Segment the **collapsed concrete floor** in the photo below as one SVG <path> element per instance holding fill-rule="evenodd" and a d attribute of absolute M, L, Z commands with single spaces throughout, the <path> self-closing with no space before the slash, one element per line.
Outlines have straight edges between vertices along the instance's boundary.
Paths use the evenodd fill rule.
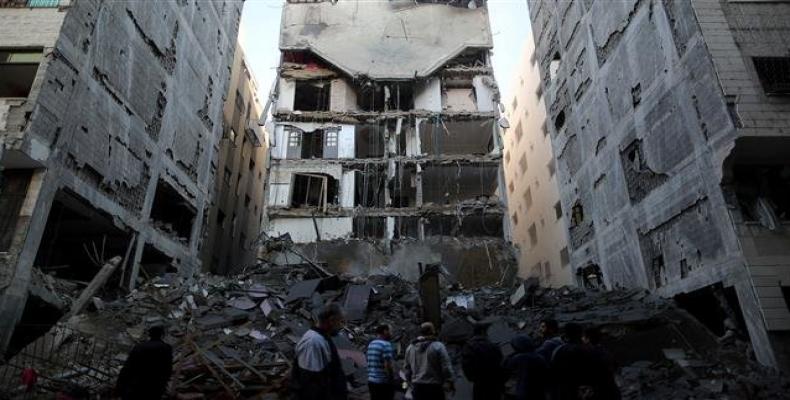
<path fill-rule="evenodd" d="M 417 322 L 421 320 L 420 294 L 414 284 L 392 273 L 366 277 L 328 275 L 320 266 L 305 265 L 296 268 L 261 265 L 233 278 L 203 275 L 187 280 L 170 273 L 152 280 L 130 294 L 113 300 L 94 297 L 91 310 L 63 321 L 25 347 L 0 368 L 0 399 L 52 398 L 53 393 L 71 393 L 74 398 L 108 398 L 124 360 L 134 343 L 143 339 L 146 326 L 163 322 L 169 326 L 168 340 L 174 347 L 173 399 L 274 399 L 287 397 L 287 379 L 295 344 L 307 329 L 318 307 L 329 301 L 340 301 L 347 313 L 348 325 L 336 339 L 352 389 L 352 398 L 367 399 L 364 350 L 378 324 L 389 323 L 395 328 L 393 340 L 400 362 L 407 345 L 415 337 Z M 442 278 L 441 339 L 447 343 L 455 364 L 459 363 L 460 347 L 472 335 L 471 317 L 492 317 L 494 322 L 489 331 L 490 339 L 501 346 L 505 355 L 512 352 L 509 342 L 517 333 L 535 334 L 540 319 L 551 315 L 562 324 L 573 322 L 602 328 L 606 344 L 621 367 L 618 380 L 625 399 L 790 399 L 790 383 L 775 372 L 757 365 L 742 332 L 719 337 L 675 303 L 639 289 L 589 293 L 577 288 L 545 289 L 530 281 L 509 285 L 465 289 Z M 34 368 L 40 377 L 35 385 L 28 389 L 19 382 L 23 368 Z M 470 388 L 457 365 L 457 399 L 471 398 Z M 64 290 L 50 277 L 41 277 L 49 289 Z M 69 304 L 72 297 L 61 291 L 61 298 Z"/>

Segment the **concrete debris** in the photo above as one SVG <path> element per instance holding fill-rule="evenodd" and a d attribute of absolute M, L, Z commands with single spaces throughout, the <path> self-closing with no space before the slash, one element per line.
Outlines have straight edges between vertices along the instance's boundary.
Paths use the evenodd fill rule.
<path fill-rule="evenodd" d="M 422 320 L 417 285 L 393 275 L 321 278 L 310 265 L 282 267 L 265 265 L 238 277 L 198 276 L 190 280 L 167 275 L 149 282 L 122 299 L 101 299 L 104 306 L 61 322 L 14 357 L 0 369 L 0 398 L 22 398 L 20 378 L 23 368 L 33 368 L 40 378 L 34 392 L 42 397 L 79 388 L 102 397 L 110 393 L 128 351 L 151 324 L 167 324 L 168 338 L 174 349 L 173 395 L 177 398 L 287 398 L 287 381 L 295 344 L 312 323 L 313 313 L 327 302 L 342 302 L 349 312 L 348 324 L 335 339 L 351 389 L 351 399 L 367 399 L 365 348 L 379 324 L 390 324 L 399 363 L 408 344 L 416 337 L 417 321 Z M 562 325 L 571 322 L 601 328 L 606 346 L 621 367 L 618 379 L 624 399 L 741 398 L 788 399 L 790 384 L 772 371 L 759 366 L 748 353 L 749 345 L 738 340 L 724 345 L 698 321 L 669 301 L 639 289 L 588 293 L 578 288 L 545 289 L 524 281 L 510 287 L 484 287 L 471 290 L 442 284 L 441 335 L 456 363 L 460 361 L 460 350 L 477 323 L 489 325 L 488 336 L 508 354 L 512 352 L 509 341 L 519 334 L 536 335 L 541 318 L 554 318 Z M 468 382 L 459 374 L 457 385 L 461 399 Z M 71 362 L 63 361 L 63 355 L 80 354 Z"/>

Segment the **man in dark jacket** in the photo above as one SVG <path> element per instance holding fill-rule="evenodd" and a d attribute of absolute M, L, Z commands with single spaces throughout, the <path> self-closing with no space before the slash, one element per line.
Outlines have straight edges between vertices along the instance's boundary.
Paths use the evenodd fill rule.
<path fill-rule="evenodd" d="M 171 346 L 163 341 L 164 327 L 160 326 L 154 326 L 149 329 L 150 340 L 136 345 L 130 353 L 119 375 L 117 386 L 118 393 L 123 400 L 146 400 L 161 399 L 165 392 L 172 373 L 173 354 Z"/>
<path fill-rule="evenodd" d="M 533 340 L 527 335 L 522 335 L 515 336 L 511 341 L 511 345 L 515 351 L 502 363 L 505 369 L 515 374 L 516 378 L 516 400 L 545 400 L 546 396 L 548 371 L 548 365 L 542 356 L 538 355 L 535 351 L 537 346 Z"/>
<path fill-rule="evenodd" d="M 469 381 L 473 383 L 473 400 L 500 400 L 504 389 L 504 374 L 501 367 L 503 357 L 501 349 L 487 338 L 488 325 L 480 323 L 474 326 L 474 335 L 464 346 L 462 350 L 462 367 L 464 374 Z"/>
<path fill-rule="evenodd" d="M 591 399 L 598 400 L 620 400 L 622 396 L 615 379 L 615 375 L 617 369 L 615 361 L 609 351 L 601 345 L 601 332 L 596 328 L 589 328 L 584 331 L 583 341 L 586 346 L 586 350 L 588 358 L 589 368 L 588 366 L 589 379 L 587 383 L 591 389 Z"/>
<path fill-rule="evenodd" d="M 292 368 L 292 382 L 295 398 L 299 400 L 347 400 L 347 381 L 337 349 L 332 339 L 345 326 L 344 314 L 340 306 L 335 303 L 331 303 L 322 309 L 318 316 L 318 325 L 310 329 L 304 334 L 296 346 L 296 358 Z"/>
<path fill-rule="evenodd" d="M 585 347 L 582 342 L 583 329 L 579 324 L 573 323 L 569 323 L 565 325 L 564 334 L 564 343 L 555 349 L 551 358 L 550 368 L 554 386 L 553 391 L 553 400 L 576 400 L 580 398 L 580 388 L 587 383 L 589 378 L 589 358 Z"/>

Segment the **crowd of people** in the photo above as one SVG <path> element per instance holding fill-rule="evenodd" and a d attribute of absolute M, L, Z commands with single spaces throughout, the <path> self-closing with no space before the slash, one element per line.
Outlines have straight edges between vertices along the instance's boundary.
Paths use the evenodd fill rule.
<path fill-rule="evenodd" d="M 508 396 L 517 400 L 621 400 L 620 392 L 615 380 L 615 364 L 610 354 L 601 344 L 601 332 L 593 328 L 585 330 L 578 324 L 567 323 L 561 333 L 556 320 L 546 319 L 540 323 L 538 341 L 525 334 L 514 337 L 511 342 L 513 353 L 504 358 L 500 346 L 490 341 L 487 335 L 488 326 L 483 323 L 475 324 L 473 337 L 464 344 L 461 354 L 462 372 L 473 387 L 473 399 L 478 400 L 500 400 L 504 398 L 506 383 L 514 377 L 515 387 Z M 377 337 L 369 343 L 367 350 L 368 384 L 371 400 L 393 400 L 397 392 L 406 390 L 405 397 L 415 400 L 444 400 L 447 394 L 454 395 L 456 375 L 451 358 L 444 344 L 438 339 L 435 326 L 428 321 L 419 327 L 419 335 L 405 350 L 403 365 L 399 374 L 396 367 L 396 353 L 391 340 L 391 328 L 387 325 L 378 326 Z M 345 326 L 344 312 L 339 305 L 333 303 L 324 307 L 317 316 L 317 323 L 303 335 L 297 344 L 290 378 L 292 395 L 298 400 L 347 400 L 348 385 L 337 348 L 332 338 Z M 134 347 L 118 379 L 118 392 L 122 399 L 155 399 L 162 398 L 172 371 L 172 348 L 163 341 L 164 329 L 158 326 L 150 329 L 150 340 Z"/>
<path fill-rule="evenodd" d="M 619 400 L 621 396 L 615 380 L 616 366 L 610 354 L 601 344 L 601 332 L 594 328 L 583 329 L 579 324 L 567 323 L 561 333 L 556 320 L 546 319 L 540 323 L 538 340 L 524 334 L 514 337 L 511 343 L 514 352 L 505 358 L 500 347 L 487 338 L 488 325 L 481 323 L 475 325 L 473 337 L 464 344 L 461 354 L 462 373 L 472 385 L 474 400 L 496 400 L 505 398 L 506 383 L 513 377 L 516 385 L 509 398 L 520 400 Z M 367 350 L 368 384 L 371 400 L 392 400 L 400 389 L 406 389 L 406 397 L 415 400 L 444 400 L 448 394 L 453 398 L 456 373 L 446 346 L 438 339 L 436 329 L 432 323 L 426 322 L 419 327 L 419 335 L 406 349 L 400 374 L 395 367 L 396 352 L 391 342 L 391 328 L 384 324 L 376 329 L 377 337 L 369 343 Z M 317 326 L 306 332 L 297 345 L 292 377 L 293 392 L 297 400 L 344 400 L 348 398 L 346 381 L 337 351 L 331 339 L 344 325 L 343 309 L 331 303 L 319 314 Z"/>

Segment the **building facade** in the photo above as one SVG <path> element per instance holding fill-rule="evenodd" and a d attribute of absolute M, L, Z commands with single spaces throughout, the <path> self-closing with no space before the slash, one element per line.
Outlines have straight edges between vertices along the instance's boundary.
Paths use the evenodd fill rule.
<path fill-rule="evenodd" d="M 264 128 L 258 124 L 263 110 L 259 93 L 259 88 L 248 67 L 241 47 L 236 46 L 230 84 L 224 106 L 222 140 L 218 141 L 218 160 L 211 165 L 215 173 L 214 189 L 207 224 L 207 235 L 202 250 L 203 268 L 217 274 L 227 274 L 257 263 L 257 247 L 254 243 L 258 236 L 264 219 L 264 197 L 266 172 L 268 163 L 268 146 Z"/>
<path fill-rule="evenodd" d="M 268 234 L 274 238 L 288 233 L 302 254 L 341 272 L 372 273 L 384 268 L 414 279 L 420 264 L 442 263 L 456 279 L 468 285 L 496 281 L 513 266 L 513 254 L 504 237 L 504 209 L 501 194 L 501 143 L 498 124 L 498 89 L 492 73 L 489 54 L 493 46 L 487 10 L 484 1 L 474 0 L 460 8 L 455 2 L 373 1 L 287 2 L 284 8 L 280 41 L 282 59 L 276 96 L 268 200 Z M 265 256 L 276 262 L 303 262 L 292 254 L 277 252 Z"/>
<path fill-rule="evenodd" d="M 531 17 L 557 168 L 563 211 L 568 220 L 572 267 L 583 286 L 645 287 L 665 296 L 672 296 L 720 335 L 734 325 L 750 341 L 759 362 L 787 367 L 790 341 L 790 247 L 787 176 L 790 145 L 790 3 L 729 0 L 623 1 L 529 1 Z"/>
<path fill-rule="evenodd" d="M 34 282 L 42 273 L 76 281 L 90 281 L 106 260 L 119 255 L 123 260 L 108 287 L 132 287 L 141 279 L 169 272 L 187 275 L 200 267 L 199 253 L 205 212 L 212 181 L 212 160 L 216 155 L 215 145 L 222 135 L 222 112 L 243 1 L 184 2 L 180 1 L 158 1 L 155 7 L 140 1 L 90 1 L 8 0 L 0 2 L 0 162 L 2 173 L 0 195 L 0 350 L 31 337 L 30 327 L 55 323 L 64 310 L 47 289 Z"/>
<path fill-rule="evenodd" d="M 556 178 L 556 164 L 546 121 L 546 109 L 543 102 L 539 70 L 533 40 L 529 37 L 525 42 L 518 69 L 509 86 L 513 98 L 503 99 L 509 124 L 504 140 L 505 151 L 503 162 L 508 191 L 508 214 L 510 221 L 512 241 L 518 246 L 519 275 L 524 278 L 538 277 L 543 285 L 556 287 L 575 283 L 571 273 L 566 220 L 563 215 Z"/>

